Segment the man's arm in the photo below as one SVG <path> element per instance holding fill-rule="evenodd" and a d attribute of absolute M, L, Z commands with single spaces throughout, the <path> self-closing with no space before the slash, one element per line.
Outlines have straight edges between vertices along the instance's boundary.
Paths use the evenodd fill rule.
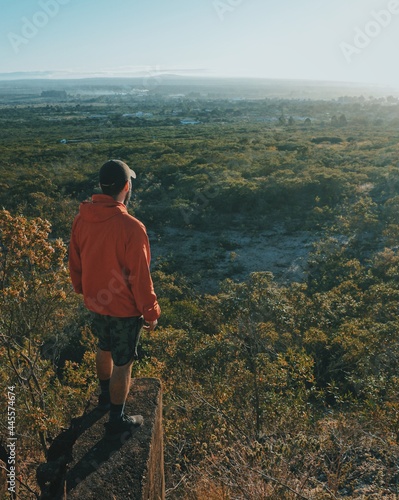
<path fill-rule="evenodd" d="M 144 227 L 140 227 L 140 230 L 136 236 L 134 244 L 129 244 L 128 258 L 130 271 L 129 282 L 135 301 L 137 309 L 139 310 L 148 324 L 146 329 L 152 330 L 155 328 L 157 320 L 160 316 L 161 312 L 154 289 L 150 271 L 150 262 L 151 258 L 148 238 Z"/>
<path fill-rule="evenodd" d="M 69 248 L 69 270 L 71 279 L 74 289 L 76 293 L 82 294 L 82 271 L 80 253 L 79 247 L 76 236 L 76 230 L 77 218 L 75 218 L 72 228 L 70 243 Z"/>

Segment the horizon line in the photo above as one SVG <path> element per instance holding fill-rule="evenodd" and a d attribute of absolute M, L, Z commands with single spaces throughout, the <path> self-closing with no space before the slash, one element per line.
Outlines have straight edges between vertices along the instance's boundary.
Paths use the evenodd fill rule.
<path fill-rule="evenodd" d="M 167 71 L 155 70 L 139 71 L 131 74 L 115 73 L 104 74 L 104 72 L 92 72 L 83 74 L 79 72 L 74 72 L 59 70 L 42 70 L 40 71 L 26 71 L 0 72 L 0 82 L 8 82 L 25 80 L 27 81 L 44 80 L 48 81 L 55 80 L 60 81 L 64 80 L 119 79 L 123 80 L 134 79 L 160 79 L 163 77 L 172 77 L 185 79 L 190 78 L 214 80 L 220 79 L 231 80 L 248 80 L 269 81 L 319 83 L 337 85 L 394 88 L 398 88 L 398 84 L 390 83 L 335 80 L 323 80 L 311 78 L 294 78 L 266 76 L 242 75 L 214 75 L 210 74 L 204 75 L 200 69 L 198 74 L 194 74 L 189 70 L 175 70 Z"/>

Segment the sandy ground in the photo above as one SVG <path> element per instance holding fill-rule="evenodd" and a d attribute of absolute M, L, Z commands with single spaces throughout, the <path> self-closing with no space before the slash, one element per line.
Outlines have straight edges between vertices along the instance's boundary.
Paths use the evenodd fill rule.
<path fill-rule="evenodd" d="M 151 245 L 153 262 L 152 267 L 153 271 L 163 265 L 168 271 L 177 271 L 183 274 L 203 293 L 217 293 L 219 283 L 228 277 L 236 281 L 244 281 L 251 272 L 262 271 L 271 271 L 278 282 L 302 281 L 306 274 L 307 258 L 314 242 L 319 238 L 313 233 L 304 231 L 288 232 L 282 227 L 277 226 L 273 229 L 261 232 L 244 234 L 240 231 L 232 230 L 226 230 L 222 232 L 206 232 L 188 229 L 166 228 L 160 233 L 149 233 Z"/>

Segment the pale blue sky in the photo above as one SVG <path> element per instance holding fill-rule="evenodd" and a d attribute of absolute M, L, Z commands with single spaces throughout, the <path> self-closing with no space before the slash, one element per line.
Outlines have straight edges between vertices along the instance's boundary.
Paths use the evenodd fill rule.
<path fill-rule="evenodd" d="M 399 71 L 396 66 L 399 37 L 399 0 L 129 0 L 0 0 L 0 73 L 20 71 L 64 71 L 79 75 L 95 73 L 112 75 L 140 73 L 175 72 L 192 73 L 213 76 L 252 76 L 256 77 L 371 82 L 399 85 Z M 382 10 L 391 14 L 379 15 Z M 359 36 L 359 30 L 367 34 Z"/>

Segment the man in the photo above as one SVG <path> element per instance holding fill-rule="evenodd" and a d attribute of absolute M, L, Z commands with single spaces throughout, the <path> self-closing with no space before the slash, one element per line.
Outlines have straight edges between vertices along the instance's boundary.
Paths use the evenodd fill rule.
<path fill-rule="evenodd" d="M 141 415 L 127 416 L 124 412 L 124 406 L 130 387 L 132 362 L 137 352 L 140 329 L 145 321 L 144 329 L 150 331 L 154 330 L 161 312 L 154 290 L 150 272 L 150 250 L 146 229 L 140 221 L 128 214 L 126 207 L 131 195 L 132 181 L 137 175 L 121 160 L 109 160 L 101 167 L 99 175 L 100 185 L 103 194 L 94 194 L 91 201 L 83 202 L 73 224 L 69 252 L 69 266 L 71 279 L 76 292 L 83 294 L 85 305 L 92 313 L 92 329 L 98 340 L 98 348 L 96 358 L 96 368 L 101 390 L 98 408 L 103 411 L 110 409 L 109 421 L 106 425 L 106 433 L 112 435 L 127 431 L 136 426 L 142 425 L 143 419 Z"/>

